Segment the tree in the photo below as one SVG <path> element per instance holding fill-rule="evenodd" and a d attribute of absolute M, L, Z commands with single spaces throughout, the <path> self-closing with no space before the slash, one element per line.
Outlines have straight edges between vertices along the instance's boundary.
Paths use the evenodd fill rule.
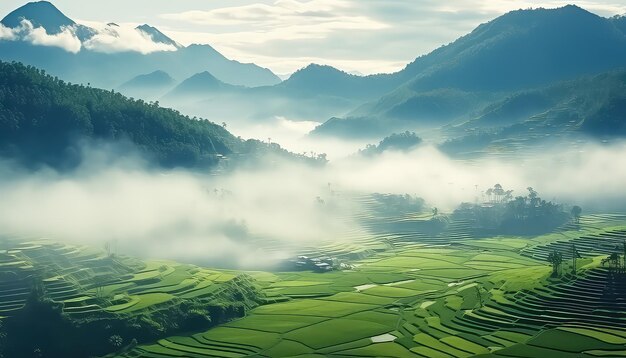
<path fill-rule="evenodd" d="M 527 189 L 529 192 L 528 196 L 529 202 L 531 208 L 537 207 L 541 201 L 541 200 L 538 195 L 537 191 L 535 191 L 532 187 L 528 187 Z"/>
<path fill-rule="evenodd" d="M 580 206 L 576 205 L 577 206 L 573 206 L 571 210 L 571 214 L 577 224 L 579 224 L 582 211 L 582 209 Z"/>
<path fill-rule="evenodd" d="M 576 248 L 575 244 L 572 243 L 572 271 L 575 276 L 576 274 L 576 261 L 578 258 L 582 258 L 582 257 Z"/>
<path fill-rule="evenodd" d="M 557 276 L 560 269 L 563 260 L 562 255 L 562 254 L 556 250 L 555 250 L 549 254 L 547 258 L 547 261 L 552 264 L 553 271 L 552 272 L 552 276 L 555 277 Z"/>
<path fill-rule="evenodd" d="M 621 257 L 620 256 L 617 252 L 613 252 L 611 255 L 601 260 L 602 267 L 608 264 L 609 268 L 609 273 L 614 273 L 620 270 L 620 261 Z"/>
<path fill-rule="evenodd" d="M 513 199 L 512 192 L 513 194 L 513 190 L 508 190 L 504 192 L 504 202 L 508 202 L 512 200 Z"/>
<path fill-rule="evenodd" d="M 494 187 L 493 192 L 496 198 L 495 197 L 495 201 L 498 203 L 501 202 L 505 192 L 504 191 L 502 185 L 498 184 L 495 184 Z"/>

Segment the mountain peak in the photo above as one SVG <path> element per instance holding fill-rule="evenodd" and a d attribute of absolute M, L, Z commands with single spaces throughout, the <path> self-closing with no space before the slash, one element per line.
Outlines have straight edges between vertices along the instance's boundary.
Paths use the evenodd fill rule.
<path fill-rule="evenodd" d="M 122 85 L 121 88 L 144 87 L 154 87 L 167 86 L 172 85 L 175 81 L 169 74 L 164 71 L 160 70 L 156 70 L 156 71 L 146 74 L 139 75 L 130 80 Z"/>
<path fill-rule="evenodd" d="M 11 28 L 19 27 L 22 20 L 28 20 L 36 27 L 42 27 L 50 34 L 56 34 L 61 32 L 64 27 L 73 26 L 77 24 L 74 21 L 66 16 L 51 3 L 47 1 L 39 1 L 35 2 L 30 2 L 18 8 L 10 13 L 0 21 L 5 26 Z"/>
<path fill-rule="evenodd" d="M 323 65 L 311 63 L 307 66 L 298 70 L 290 76 L 289 81 L 300 80 L 309 80 L 314 78 L 325 77 L 339 77 L 354 76 L 349 74 L 334 67 L 327 65 Z"/>
<path fill-rule="evenodd" d="M 169 45 L 175 46 L 177 48 L 182 48 L 182 46 L 164 34 L 156 28 L 147 24 L 142 25 L 138 26 L 137 25 L 136 30 L 142 31 L 150 36 L 154 42 Z"/>
<path fill-rule="evenodd" d="M 187 81 L 202 82 L 203 84 L 214 83 L 221 83 L 221 81 L 214 76 L 209 72 L 207 71 L 203 71 L 192 76 L 186 80 L 185 79 L 185 83 Z"/>
<path fill-rule="evenodd" d="M 223 82 L 207 71 L 203 71 L 188 78 L 183 81 L 165 97 L 196 96 L 210 93 L 214 93 L 219 90 L 222 91 L 233 91 L 244 87 L 231 85 Z"/>

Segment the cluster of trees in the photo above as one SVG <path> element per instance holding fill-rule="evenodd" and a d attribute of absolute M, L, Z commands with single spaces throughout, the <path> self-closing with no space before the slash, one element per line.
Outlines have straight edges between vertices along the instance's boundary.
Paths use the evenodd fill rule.
<path fill-rule="evenodd" d="M 602 259 L 601 264 L 608 267 L 609 273 L 610 275 L 621 274 L 626 274 L 626 240 L 623 244 L 623 257 L 619 254 L 617 246 L 614 252 L 606 258 Z"/>
<path fill-rule="evenodd" d="M 551 230 L 566 222 L 570 218 L 569 214 L 563 211 L 562 205 L 548 201 L 542 199 L 532 187 L 527 188 L 528 192 L 527 196 L 518 196 L 513 198 L 513 190 L 507 190 L 497 183 L 493 188 L 489 188 L 485 193 L 488 201 L 480 204 L 464 203 L 453 213 L 456 217 L 473 221 L 478 228 L 491 230 L 499 233 L 522 234 L 534 234 Z"/>
<path fill-rule="evenodd" d="M 118 93 L 65 82 L 34 67 L 15 63 L 0 62 L 0 155 L 13 158 L 28 166 L 48 165 L 60 169 L 71 168 L 81 161 L 81 146 L 83 141 L 129 143 L 153 162 L 164 167 L 204 167 L 216 164 L 222 157 L 237 153 L 245 154 L 270 152 L 282 155 L 292 155 L 275 144 L 269 144 L 254 140 L 245 141 L 232 135 L 222 126 L 206 120 L 185 116 L 175 110 L 160 107 L 158 102 L 148 103 L 142 100 L 129 99 Z M 129 148 L 123 148 L 122 155 Z"/>
<path fill-rule="evenodd" d="M 406 131 L 402 133 L 395 133 L 383 139 L 378 145 L 368 144 L 364 149 L 359 151 L 360 155 L 371 156 L 380 154 L 388 150 L 409 151 L 422 143 L 422 139 L 413 132 Z"/>
<path fill-rule="evenodd" d="M 536 228 L 549 229 L 553 228 L 562 224 L 569 219 L 569 215 L 563 211 L 562 205 L 554 203 L 550 201 L 543 200 L 531 186 L 527 188 L 529 193 L 525 196 L 519 196 L 512 200 L 506 203 L 502 224 L 507 227 L 512 227 L 522 228 L 526 225 L 531 225 Z"/>
<path fill-rule="evenodd" d="M 372 195 L 381 205 L 381 214 L 396 214 L 412 212 L 420 212 L 424 208 L 425 200 L 416 196 L 412 196 L 408 194 L 401 195 L 395 194 L 382 194 L 376 193 Z"/>

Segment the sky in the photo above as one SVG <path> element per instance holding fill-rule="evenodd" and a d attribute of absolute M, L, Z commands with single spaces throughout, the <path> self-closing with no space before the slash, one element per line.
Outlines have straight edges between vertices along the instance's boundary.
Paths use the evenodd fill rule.
<path fill-rule="evenodd" d="M 105 23 L 112 22 L 135 25 L 147 23 L 156 27 L 181 44 L 202 43 L 209 44 L 228 57 L 243 62 L 253 62 L 270 69 L 279 75 L 288 74 L 311 63 L 328 64 L 346 71 L 366 74 L 397 71 L 416 58 L 452 41 L 469 32 L 477 26 L 511 10 L 542 7 L 549 8 L 563 6 L 574 1 L 489 0 L 285 0 L 112 0 L 100 1 L 52 0 L 55 5 L 69 17 L 80 23 Z M 586 0 L 573 3 L 604 17 L 626 14 L 626 0 Z M 0 12 L 2 16 L 27 2 L 21 0 L 1 0 Z"/>

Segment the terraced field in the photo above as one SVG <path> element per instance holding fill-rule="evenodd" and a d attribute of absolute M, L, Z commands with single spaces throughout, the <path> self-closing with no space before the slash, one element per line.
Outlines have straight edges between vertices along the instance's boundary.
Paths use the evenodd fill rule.
<path fill-rule="evenodd" d="M 194 266 L 165 261 L 142 261 L 126 257 L 107 256 L 103 251 L 61 244 L 44 240 L 17 244 L 9 250 L 0 251 L 0 316 L 9 317 L 22 309 L 35 284 L 42 284 L 45 297 L 63 306 L 63 312 L 71 317 L 94 316 L 128 315 L 139 314 L 146 309 L 166 308 L 172 301 L 188 298 L 205 298 L 219 295 L 220 291 L 249 278 L 243 274 L 203 269 Z"/>
<path fill-rule="evenodd" d="M 626 238 L 623 215 L 597 215 L 583 218 L 580 227 L 566 226 L 550 234 L 534 237 L 498 237 L 482 238 L 466 234 L 450 235 L 447 244 L 442 244 L 442 235 L 429 236 L 410 229 L 387 233 L 386 250 L 373 250 L 368 257 L 352 261 L 353 269 L 326 273 L 298 272 L 272 273 L 253 272 L 249 274 L 273 303 L 253 309 L 243 318 L 210 330 L 185 336 L 170 337 L 148 345 L 142 345 L 122 353 L 118 357 L 313 357 L 317 356 L 352 357 L 609 357 L 626 356 L 626 285 L 624 278 L 616 279 L 599 262 Z M 577 260 L 578 272 L 574 275 L 566 263 L 562 269 L 563 276 L 555 278 L 550 276 L 551 268 L 544 259 L 553 249 L 562 250 L 566 262 L 573 242 L 583 257 Z M 388 219 L 412 222 L 429 219 L 417 216 Z M 451 227 L 462 232 L 465 222 Z"/>
<path fill-rule="evenodd" d="M 77 319 L 111 317 L 139 317 L 146 312 L 167 311 L 184 300 L 211 299 L 238 286 L 262 292 L 257 301 L 263 305 L 247 311 L 243 317 L 208 330 L 164 338 L 148 344 L 125 346 L 115 357 L 323 357 L 613 357 L 626 356 L 626 279 L 602 265 L 601 259 L 621 248 L 626 236 L 626 216 L 620 214 L 590 215 L 582 218 L 580 225 L 568 224 L 549 234 L 533 237 L 480 237 L 467 222 L 450 222 L 443 232 L 429 233 L 431 214 L 417 213 L 377 218 L 367 210 L 356 215 L 370 226 L 362 230 L 345 233 L 345 240 L 330 240 L 313 247 L 300 249 L 302 254 L 336 256 L 351 263 L 345 270 L 322 273 L 308 272 L 241 272 L 208 269 L 166 261 L 143 261 L 125 257 L 108 256 L 99 250 L 60 244 L 43 240 L 17 244 L 0 253 L 0 317 L 10 317 L 22 310 L 35 282 L 40 282 L 47 297 L 62 305 L 64 314 Z M 553 277 L 546 256 L 556 249 L 565 257 L 560 277 Z M 571 272 L 572 244 L 581 253 L 575 274 Z M 372 207 L 378 203 L 365 196 L 357 199 Z"/>

